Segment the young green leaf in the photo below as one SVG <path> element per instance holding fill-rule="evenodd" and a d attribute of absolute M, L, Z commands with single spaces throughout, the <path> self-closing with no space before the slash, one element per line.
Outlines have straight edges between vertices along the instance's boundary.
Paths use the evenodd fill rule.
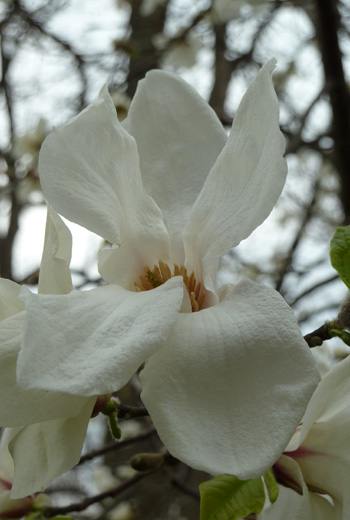
<path fill-rule="evenodd" d="M 337 337 L 341 338 L 346 345 L 350 346 L 350 333 L 348 332 L 336 329 L 331 329 L 329 332 L 330 336 L 333 337 L 337 336 Z"/>
<path fill-rule="evenodd" d="M 336 232 L 331 241 L 330 248 L 330 257 L 332 265 L 337 272 L 344 283 L 350 288 L 350 226 L 346 226 L 342 227 L 337 227 Z"/>
<path fill-rule="evenodd" d="M 279 489 L 274 475 L 272 469 L 269 469 L 263 476 L 266 488 L 268 492 L 269 498 L 271 503 L 274 503 L 277 499 L 279 491 Z"/>
<path fill-rule="evenodd" d="M 265 502 L 265 494 L 263 482 L 261 478 L 253 479 L 242 481 L 232 475 L 225 474 L 220 475 L 209 481 L 200 484 L 201 503 L 200 520 L 237 520 L 251 513 L 261 513 Z"/>

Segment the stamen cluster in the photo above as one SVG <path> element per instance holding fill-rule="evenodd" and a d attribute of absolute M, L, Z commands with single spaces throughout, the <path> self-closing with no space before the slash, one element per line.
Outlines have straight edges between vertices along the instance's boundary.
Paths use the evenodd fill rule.
<path fill-rule="evenodd" d="M 192 313 L 201 310 L 205 299 L 206 291 L 202 286 L 201 281 L 197 282 L 193 270 L 190 275 L 188 275 L 186 266 L 174 264 L 173 273 L 167 264 L 160 260 L 158 265 L 154 265 L 153 270 L 146 266 L 144 268 L 145 274 L 139 277 L 140 283 L 134 283 L 136 291 L 142 291 L 151 290 L 165 283 L 166 281 L 175 276 L 182 276 L 191 301 Z"/>

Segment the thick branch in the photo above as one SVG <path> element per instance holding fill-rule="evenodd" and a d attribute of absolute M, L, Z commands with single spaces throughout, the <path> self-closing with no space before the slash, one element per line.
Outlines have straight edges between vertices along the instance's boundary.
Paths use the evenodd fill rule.
<path fill-rule="evenodd" d="M 346 224 L 350 223 L 350 145 L 350 101 L 349 92 L 344 73 L 342 59 L 342 55 L 339 44 L 338 33 L 340 26 L 340 18 L 337 6 L 338 2 L 335 0 L 315 0 L 318 12 L 316 27 L 322 58 L 325 76 L 325 84 L 326 90 L 329 94 L 333 117 L 333 121 L 332 136 L 334 140 L 334 161 L 339 173 L 342 185 L 341 198 L 344 210 Z"/>

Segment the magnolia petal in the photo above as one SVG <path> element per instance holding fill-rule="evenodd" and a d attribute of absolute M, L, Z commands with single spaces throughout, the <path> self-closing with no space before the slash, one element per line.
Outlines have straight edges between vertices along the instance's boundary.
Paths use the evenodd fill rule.
<path fill-rule="evenodd" d="M 349 490 L 350 468 L 349 451 L 350 447 L 349 436 L 349 429 L 350 423 L 349 419 L 343 420 L 339 418 L 330 423 L 326 422 L 317 423 L 313 426 L 301 447 L 295 452 L 289 452 L 288 455 L 297 461 L 301 469 L 306 483 L 312 488 L 329 495 L 339 504 L 340 508 L 349 511 L 350 507 L 350 495 Z"/>
<path fill-rule="evenodd" d="M 48 392 L 44 390 L 23 390 L 18 386 L 16 376 L 16 365 L 18 356 L 23 338 L 23 328 L 25 313 L 23 312 L 0 322 L 1 347 L 0 356 L 0 393 L 1 397 L 0 416 L 0 426 L 19 426 L 59 418 L 71 417 L 77 415 L 87 400 L 83 397 L 74 396 L 64 393 L 58 393 Z"/>
<path fill-rule="evenodd" d="M 24 306 L 23 302 L 19 299 L 18 295 L 21 287 L 20 285 L 8 279 L 0 278 L 0 321 L 5 319 L 24 310 Z"/>
<path fill-rule="evenodd" d="M 19 428 L 6 428 L 1 431 L 0 448 L 0 477 L 12 483 L 14 474 L 14 467 L 13 460 L 8 448 L 9 443 L 19 430 Z"/>
<path fill-rule="evenodd" d="M 22 296 L 27 308 L 27 318 L 23 348 L 18 358 L 18 383 L 25 388 L 38 388 L 67 392 L 79 395 L 105 394 L 119 389 L 125 384 L 144 361 L 163 345 L 182 305 L 184 294 L 184 285 L 181 277 L 175 277 L 153 290 L 141 292 L 132 292 L 115 285 L 105 286 L 88 291 L 75 291 L 65 296 L 34 295 L 28 291 L 23 291 Z"/>
<path fill-rule="evenodd" d="M 350 478 L 350 405 L 349 401 L 350 383 L 349 379 L 350 359 L 348 358 L 334 367 L 323 377 L 310 402 L 304 417 L 299 440 L 299 448 L 294 451 L 289 451 L 288 455 L 297 461 L 303 473 L 305 481 L 310 485 L 332 496 L 341 509 L 349 511 L 350 507 L 350 496 L 348 483 Z"/>
<path fill-rule="evenodd" d="M 272 84 L 271 77 L 276 61 L 271 59 L 260 71 L 243 98 L 237 111 L 229 138 L 225 147 L 214 165 L 200 194 L 195 203 L 183 236 L 186 256 L 186 266 L 198 273 L 204 268 L 204 280 L 208 289 L 214 289 L 214 281 L 209 279 L 209 271 L 215 272 L 220 257 L 246 237 L 269 215 L 281 192 L 286 178 L 287 168 L 283 155 L 285 144 L 279 125 L 277 98 Z"/>
<path fill-rule="evenodd" d="M 0 518 L 4 519 L 17 518 L 23 518 L 27 514 L 28 514 L 34 505 L 34 501 L 33 497 L 26 497 L 16 500 L 10 498 L 10 490 L 1 492 L 0 493 Z"/>
<path fill-rule="evenodd" d="M 123 125 L 136 140 L 139 154 L 142 177 L 145 188 L 161 209 L 174 249 L 172 256 L 175 262 L 183 263 L 183 258 L 176 257 L 176 253 L 183 250 L 181 235 L 192 207 L 201 190 L 206 178 L 227 140 L 227 135 L 214 112 L 192 87 L 179 77 L 162 71 L 152 71 L 147 74 L 145 79 L 139 82 L 137 90 L 130 107 L 129 114 Z"/>
<path fill-rule="evenodd" d="M 54 130 L 43 143 L 39 159 L 39 171 L 43 191 L 49 202 L 60 214 L 94 232 L 115 244 L 120 244 L 124 240 L 134 241 L 136 252 L 139 239 L 144 238 L 147 244 L 147 249 L 140 250 L 140 255 L 146 254 L 168 239 L 160 210 L 152 199 L 144 193 L 140 172 L 138 152 L 135 141 L 122 127 L 117 118 L 114 106 L 105 88 L 101 97 L 63 127 Z"/>
<path fill-rule="evenodd" d="M 95 403 L 95 398 L 89 398 L 78 416 L 68 419 L 61 419 L 39 423 L 23 427 L 10 443 L 9 448 L 14 460 L 15 470 L 11 498 L 20 498 L 45 489 L 53 480 L 76 465 L 79 461 L 88 423 Z"/>
<path fill-rule="evenodd" d="M 299 445 L 303 442 L 315 422 L 328 423 L 331 430 L 336 426 L 338 422 L 333 419 L 341 417 L 347 422 L 350 415 L 350 402 L 348 397 L 350 394 L 350 380 L 349 376 L 350 370 L 350 357 L 346 359 L 332 368 L 321 380 L 308 406 L 304 417 L 299 439 Z M 341 446 L 340 450 L 341 454 L 343 450 Z M 350 450 L 348 453 L 350 462 Z"/>
<path fill-rule="evenodd" d="M 171 454 L 195 468 L 214 474 L 231 473 L 242 479 L 259 477 L 276 461 L 287 444 L 300 420 L 319 377 L 310 352 L 300 333 L 292 311 L 276 291 L 249 281 L 243 281 L 227 292 L 224 300 L 216 306 L 191 314 L 180 314 L 168 338 L 166 345 L 148 360 L 141 374 L 143 389 L 141 396 L 150 414 L 161 439 Z"/>
<path fill-rule="evenodd" d="M 39 284 L 38 289 L 39 293 L 48 294 L 64 294 L 69 293 L 72 289 L 72 284 L 69 266 L 71 258 L 72 246 L 72 239 L 70 231 L 59 216 L 52 208 L 48 207 L 45 235 L 45 240 L 39 275 Z"/>
<path fill-rule="evenodd" d="M 331 503 L 325 498 L 316 493 L 309 491 L 306 485 L 299 467 L 297 463 L 288 457 L 282 457 L 283 461 L 283 466 L 288 473 L 301 488 L 303 494 L 301 495 L 289 488 L 282 486 L 279 487 L 279 494 L 276 502 L 257 516 L 258 520 L 336 520 L 337 518 L 335 510 Z"/>

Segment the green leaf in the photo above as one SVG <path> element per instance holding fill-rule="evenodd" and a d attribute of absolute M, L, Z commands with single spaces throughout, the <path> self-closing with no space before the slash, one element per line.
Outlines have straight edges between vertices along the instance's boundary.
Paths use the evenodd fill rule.
<path fill-rule="evenodd" d="M 331 241 L 330 248 L 330 257 L 332 265 L 339 275 L 342 280 L 347 286 L 350 290 L 350 226 L 346 226 L 342 227 L 337 227 L 336 232 Z"/>
<path fill-rule="evenodd" d="M 73 520 L 73 518 L 68 516 L 56 515 L 58 516 L 51 517 L 50 520 Z"/>
<path fill-rule="evenodd" d="M 346 345 L 350 346 L 350 333 L 342 330 L 335 329 L 331 329 L 328 334 L 332 337 L 336 336 L 342 339 L 343 341 Z"/>
<path fill-rule="evenodd" d="M 225 474 L 216 477 L 209 481 L 203 483 L 199 485 L 200 490 L 201 500 L 200 520 L 237 520 L 251 513 L 261 513 L 265 502 L 265 494 L 263 482 L 261 478 L 253 479 L 242 481 L 232 475 Z"/>
<path fill-rule="evenodd" d="M 268 493 L 270 502 L 273 503 L 276 501 L 279 493 L 279 489 L 274 475 L 272 469 L 269 469 L 263 476 L 266 488 L 267 488 Z"/>

